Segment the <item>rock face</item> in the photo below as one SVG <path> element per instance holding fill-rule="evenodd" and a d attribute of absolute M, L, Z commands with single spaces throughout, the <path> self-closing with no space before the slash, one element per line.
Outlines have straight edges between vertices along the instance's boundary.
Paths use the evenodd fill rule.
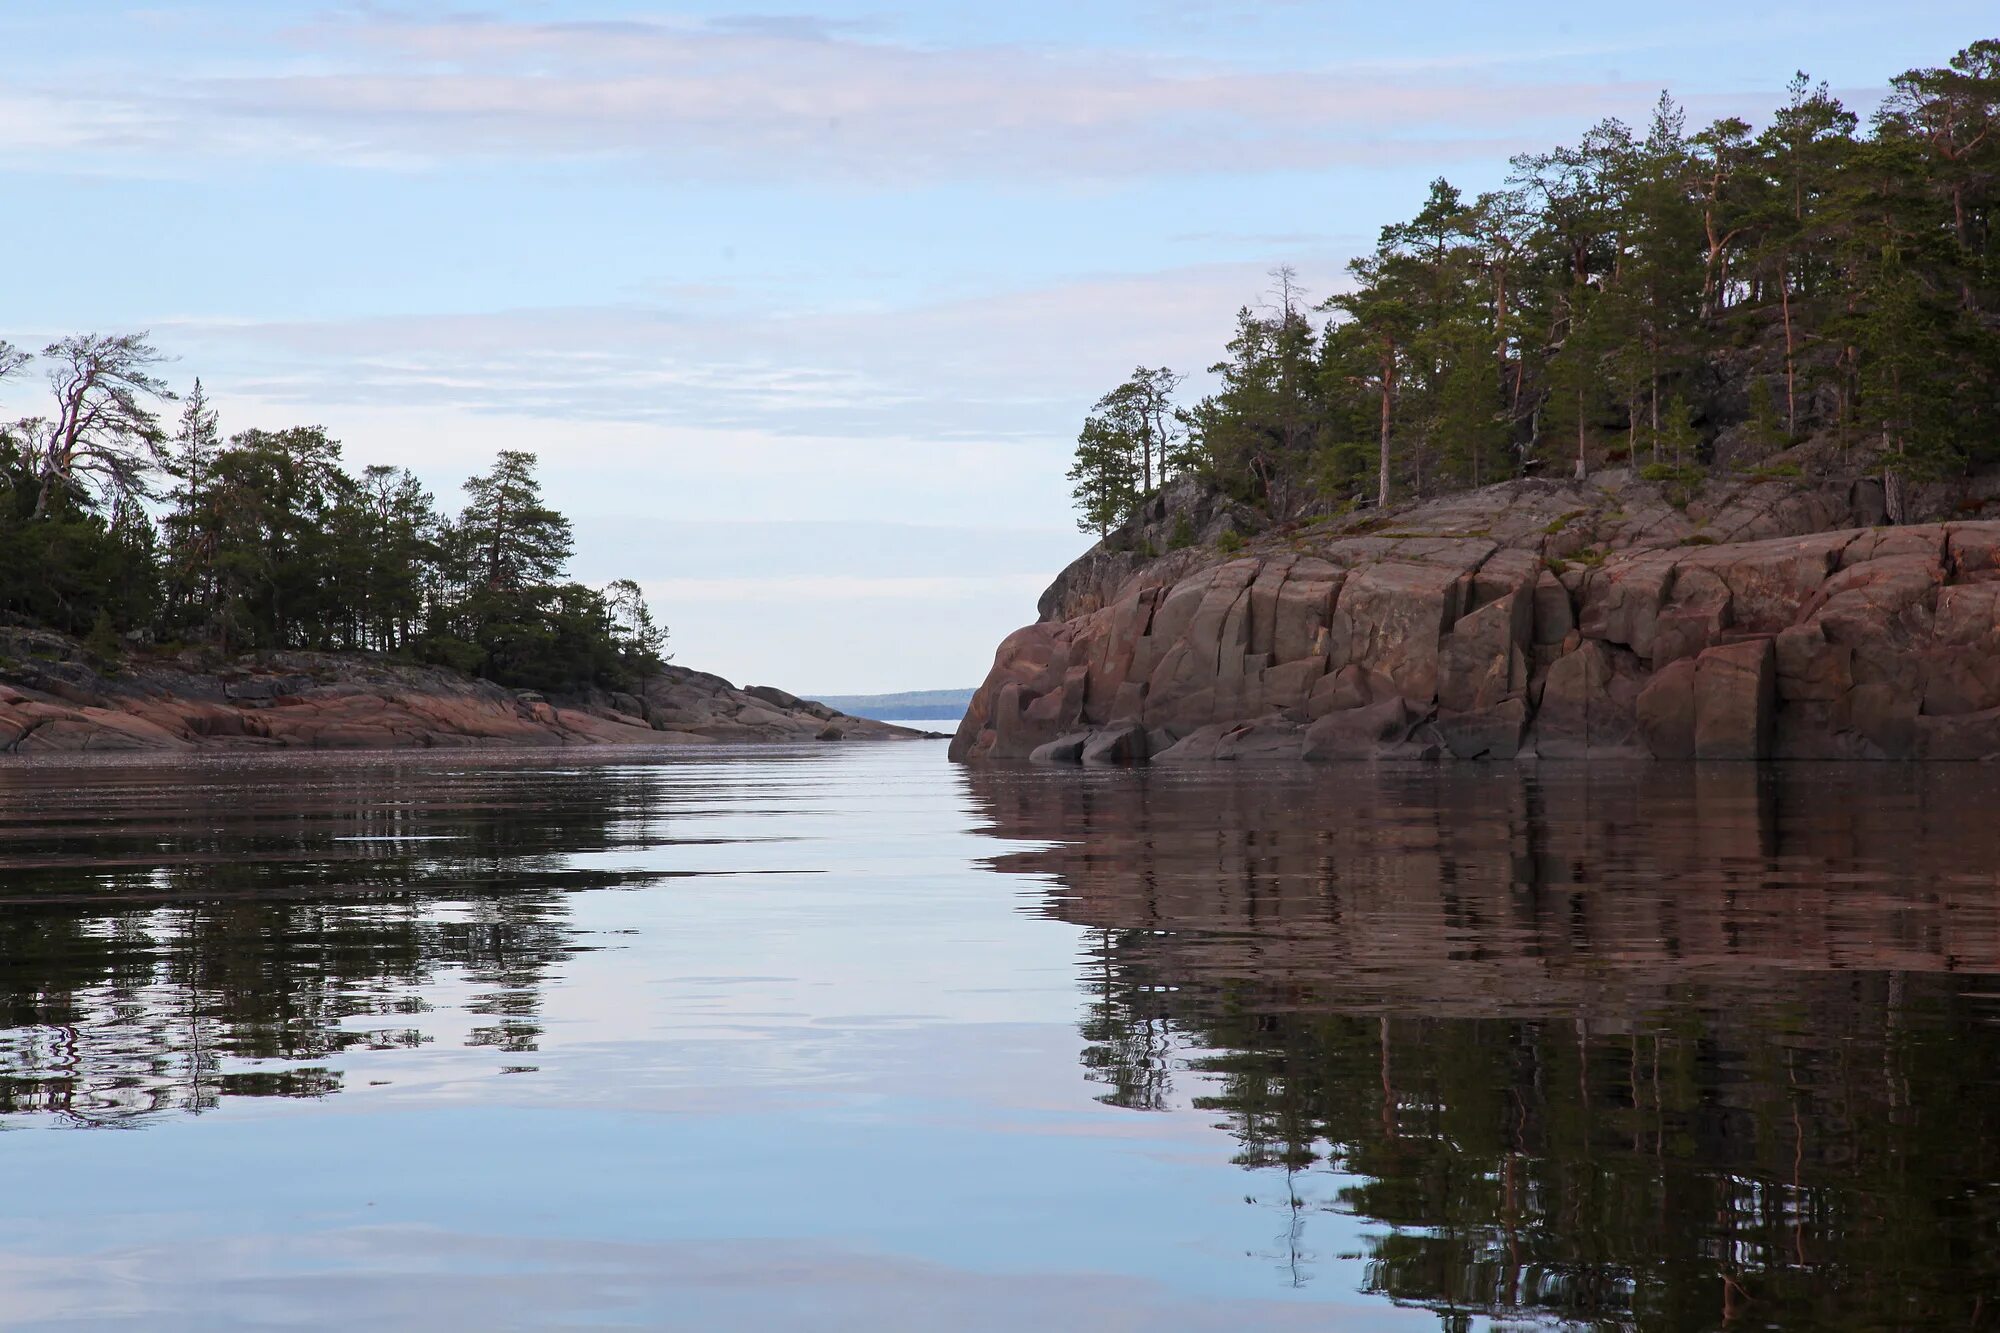
<path fill-rule="evenodd" d="M 925 734 L 845 715 L 766 686 L 740 691 L 719 677 L 668 665 L 638 695 L 597 691 L 551 699 L 532 692 L 510 690 L 447 670 L 293 651 L 243 658 L 224 668 L 206 668 L 181 659 L 135 660 L 107 674 L 69 639 L 31 631 L 0 631 L 0 753 L 257 748 L 380 749 L 494 745 L 675 745 L 719 742 L 913 738 Z"/>
<path fill-rule="evenodd" d="M 1068 570 L 1043 599 L 1043 619 L 1007 638 L 952 743 L 953 759 L 1115 762 L 1371 758 L 2000 759 L 2000 521 L 1976 518 L 1882 529 L 1872 484 L 1714 483 L 1683 510 L 1625 471 L 1584 482 L 1517 481 L 1421 506 L 1264 534 L 1233 554 L 1183 549 L 1149 562 L 1095 552 Z"/>

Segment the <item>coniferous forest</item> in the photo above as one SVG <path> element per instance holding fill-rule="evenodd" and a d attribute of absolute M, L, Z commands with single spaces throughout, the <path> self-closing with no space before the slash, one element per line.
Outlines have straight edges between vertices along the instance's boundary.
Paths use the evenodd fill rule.
<path fill-rule="evenodd" d="M 1106 534 L 1167 478 L 1191 473 L 1278 518 L 1429 496 L 1521 476 L 1578 477 L 1602 466 L 1633 465 L 1649 480 L 1686 487 L 1718 473 L 1872 472 L 1881 475 L 1890 520 L 1902 519 L 1906 486 L 1948 479 L 2000 458 L 2000 40 L 1979 40 L 1940 66 L 1903 72 L 1867 123 L 1803 72 L 1762 127 L 1731 117 L 1697 129 L 1666 93 L 1643 128 L 1605 119 L 1572 145 L 1514 157 L 1503 187 L 1470 197 L 1440 178 L 1411 218 L 1384 227 L 1373 251 L 1351 262 L 1341 291 L 1314 303 L 1287 266 L 1258 305 L 1240 310 L 1210 393 L 1189 404 L 1172 401 L 1185 376 L 1146 367 L 1097 402 L 1079 437 L 1071 477 L 1082 529 Z"/>
<path fill-rule="evenodd" d="M 49 345 L 37 357 L 0 341 L 0 376 L 46 375 L 45 412 L 0 427 L 0 622 L 77 634 L 107 659 L 136 646 L 211 649 L 224 654 L 267 649 L 362 651 L 465 670 L 506 685 L 542 688 L 629 684 L 659 667 L 666 638 L 635 583 L 623 579 L 599 591 L 567 579 L 571 523 L 543 501 L 533 453 L 507 451 L 465 485 L 466 505 L 456 517 L 439 511 L 432 495 L 408 469 L 372 464 L 353 474 L 343 464 L 340 444 L 316 426 L 244 430 L 225 437 L 198 379 L 180 400 L 160 376 L 164 356 L 141 335 L 75 335 Z"/>

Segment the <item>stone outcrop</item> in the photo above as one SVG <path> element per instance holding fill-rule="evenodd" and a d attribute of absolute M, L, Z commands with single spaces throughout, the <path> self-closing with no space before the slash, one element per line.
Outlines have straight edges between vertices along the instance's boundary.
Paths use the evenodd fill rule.
<path fill-rule="evenodd" d="M 31 631 L 0 631 L 0 753 L 278 748 L 380 749 L 476 746 L 657 746 L 725 742 L 912 738 L 925 734 L 847 715 L 766 686 L 739 690 L 720 677 L 668 665 L 638 693 L 594 691 L 563 697 L 511 690 L 450 671 L 349 656 L 295 652 L 262 654 L 214 667 L 181 657 L 135 658 L 112 668 L 91 658 L 72 639 Z"/>
<path fill-rule="evenodd" d="M 1263 532 L 1234 551 L 1180 549 L 1150 561 L 1095 552 L 1064 573 L 1043 599 L 1043 619 L 1007 638 L 952 743 L 954 759 L 1105 763 L 1406 758 L 2000 759 L 2000 519 L 1980 518 L 1981 502 L 1961 504 L 1964 520 L 1881 528 L 1874 483 L 1714 482 L 1683 509 L 1628 472 L 1607 472 L 1586 482 L 1517 481 L 1409 508 Z"/>

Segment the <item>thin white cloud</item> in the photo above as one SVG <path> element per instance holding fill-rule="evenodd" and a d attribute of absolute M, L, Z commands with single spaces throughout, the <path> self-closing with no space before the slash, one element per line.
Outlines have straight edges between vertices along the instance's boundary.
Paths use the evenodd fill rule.
<path fill-rule="evenodd" d="M 1122 53 L 1005 46 L 943 48 L 880 40 L 818 23 L 524 22 L 468 17 L 415 21 L 372 16 L 323 23 L 291 34 L 301 53 L 256 73 L 128 71 L 114 80 L 71 74 L 16 94 L 20 113 L 0 119 L 0 152 L 16 158 L 54 149 L 308 158 L 391 168 L 457 160 L 618 160 L 683 177 L 922 181 L 956 178 L 1106 178 L 1322 168 L 1337 164 L 1480 154 L 1518 128 L 1585 113 L 1636 90 L 1571 79 L 1514 79 L 1492 70 L 1434 72 L 1337 65 L 1274 71 Z"/>
<path fill-rule="evenodd" d="M 423 407 L 588 422 L 634 422 L 836 438 L 989 442 L 1069 433 L 1084 407 L 1137 363 L 1199 370 L 1226 339 L 1232 312 L 1269 286 L 1263 263 L 1193 265 L 1150 273 L 1097 275 L 903 308 L 837 308 L 783 314 L 742 303 L 585 307 L 334 320 L 196 320 L 155 322 L 155 340 L 180 354 L 184 368 L 239 395 L 314 414 L 338 405 Z M 1328 280 L 1340 270 L 1337 255 L 1323 252 L 1307 272 Z"/>

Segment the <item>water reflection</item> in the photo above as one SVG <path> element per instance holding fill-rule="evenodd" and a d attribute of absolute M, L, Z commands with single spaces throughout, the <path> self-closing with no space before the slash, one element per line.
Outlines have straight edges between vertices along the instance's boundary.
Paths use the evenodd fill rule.
<path fill-rule="evenodd" d="M 0 767 L 0 1121 L 42 1112 L 81 1125 L 132 1125 L 170 1113 L 201 1112 L 232 1096 L 322 1096 L 340 1090 L 344 1075 L 327 1063 L 346 1050 L 414 1048 L 432 1040 L 423 1021 L 441 987 L 450 986 L 459 1012 L 473 1016 L 462 1042 L 522 1055 L 537 1049 L 542 984 L 555 961 L 584 947 L 568 924 L 567 893 L 661 875 L 588 867 L 592 854 L 671 840 L 655 823 L 669 807 L 669 770 L 494 764 L 472 769 L 408 762 L 249 768 L 226 766 Z"/>
<path fill-rule="evenodd" d="M 1365 1285 L 1397 1302 L 1434 1308 L 1447 1329 L 1524 1319 L 1603 1327 L 1978 1328 L 2000 1318 L 2000 835 L 1994 778 L 1982 769 L 1463 768 L 1273 776 L 976 772 L 966 778 L 993 835 L 1029 845 L 994 858 L 999 870 L 1043 881 L 1039 910 L 1090 929 L 1085 1067 L 1114 1106 L 1212 1110 L 1274 1221 L 1274 1256 L 1295 1282 L 1308 1283 L 1333 1256 L 1315 1252 L 1314 1216 L 1337 1211 L 1370 1220 Z"/>

